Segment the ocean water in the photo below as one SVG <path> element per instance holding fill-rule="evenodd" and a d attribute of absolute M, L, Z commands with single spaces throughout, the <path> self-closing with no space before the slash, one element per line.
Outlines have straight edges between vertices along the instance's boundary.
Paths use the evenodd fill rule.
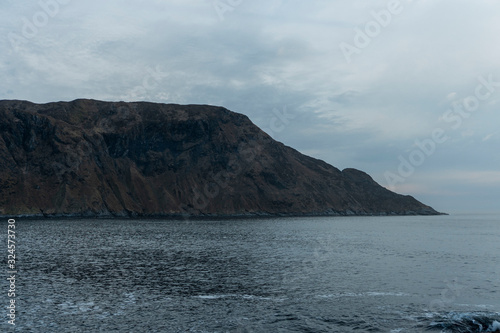
<path fill-rule="evenodd" d="M 136 220 L 16 220 L 16 332 L 247 332 L 490 332 L 500 329 L 500 215 L 452 215 L 419 217 L 328 217 L 194 221 Z M 15 331 L 7 322 L 7 280 L 2 278 L 2 332 Z M 2 244 L 6 244 L 7 221 L 2 221 Z M 7 249 L 1 263 L 7 267 Z"/>

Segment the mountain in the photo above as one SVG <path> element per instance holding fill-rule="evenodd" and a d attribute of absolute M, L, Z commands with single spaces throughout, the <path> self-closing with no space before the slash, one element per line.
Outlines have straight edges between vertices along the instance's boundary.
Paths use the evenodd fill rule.
<path fill-rule="evenodd" d="M 366 173 L 353 169 L 340 170 L 320 160 L 309 157 L 274 140 L 255 125 L 245 116 L 220 107 L 201 105 L 177 105 L 171 104 L 108 102 L 81 99 L 76 101 L 39 104 L 23 101 L 0 101 L 0 215 L 57 217 L 62 216 L 92 217 L 131 216 L 171 216 L 335 215 L 438 214 L 434 209 L 421 203 L 412 197 L 396 194 L 380 186 Z"/>

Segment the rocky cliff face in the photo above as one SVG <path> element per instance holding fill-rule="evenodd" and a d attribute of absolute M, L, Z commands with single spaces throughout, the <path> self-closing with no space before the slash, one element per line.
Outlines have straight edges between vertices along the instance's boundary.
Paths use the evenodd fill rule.
<path fill-rule="evenodd" d="M 147 103 L 102 102 L 93 100 L 77 100 L 72 102 L 38 104 L 22 101 L 0 101 L 0 215 L 71 216 L 174 216 L 182 215 L 199 216 L 215 215 L 335 214 L 438 214 L 434 210 L 411 197 L 396 194 L 378 185 L 365 173 L 352 169 L 340 170 L 324 162 L 301 154 L 295 150 L 275 141 L 252 123 L 247 117 L 219 107 L 200 105 L 171 105 Z"/>

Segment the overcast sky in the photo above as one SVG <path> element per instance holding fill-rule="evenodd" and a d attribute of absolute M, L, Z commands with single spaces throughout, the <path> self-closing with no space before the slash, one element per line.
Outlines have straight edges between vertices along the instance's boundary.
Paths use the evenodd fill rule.
<path fill-rule="evenodd" d="M 143 0 L 79 0 L 3 0 L 0 4 L 0 99 L 21 99 L 40 103 L 81 98 L 133 101 L 140 100 L 168 103 L 220 105 L 245 115 L 277 140 L 340 168 L 353 167 L 367 172 L 379 183 L 400 193 L 409 194 L 441 211 L 453 213 L 499 211 L 500 187 L 500 2 L 496 0 L 383 0 Z"/>

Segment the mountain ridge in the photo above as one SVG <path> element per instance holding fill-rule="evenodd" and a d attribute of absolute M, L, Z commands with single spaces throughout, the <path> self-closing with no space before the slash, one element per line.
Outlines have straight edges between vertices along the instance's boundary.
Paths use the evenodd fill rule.
<path fill-rule="evenodd" d="M 380 186 L 366 173 L 350 168 L 341 171 L 328 163 L 302 154 L 294 149 L 274 140 L 250 121 L 249 117 L 218 106 L 165 104 L 146 102 L 108 102 L 86 99 L 38 104 L 25 101 L 0 100 L 0 159 L 4 167 L 0 171 L 0 215 L 9 216 L 62 217 L 173 217 L 320 215 L 430 215 L 441 214 L 410 196 L 399 195 Z"/>

